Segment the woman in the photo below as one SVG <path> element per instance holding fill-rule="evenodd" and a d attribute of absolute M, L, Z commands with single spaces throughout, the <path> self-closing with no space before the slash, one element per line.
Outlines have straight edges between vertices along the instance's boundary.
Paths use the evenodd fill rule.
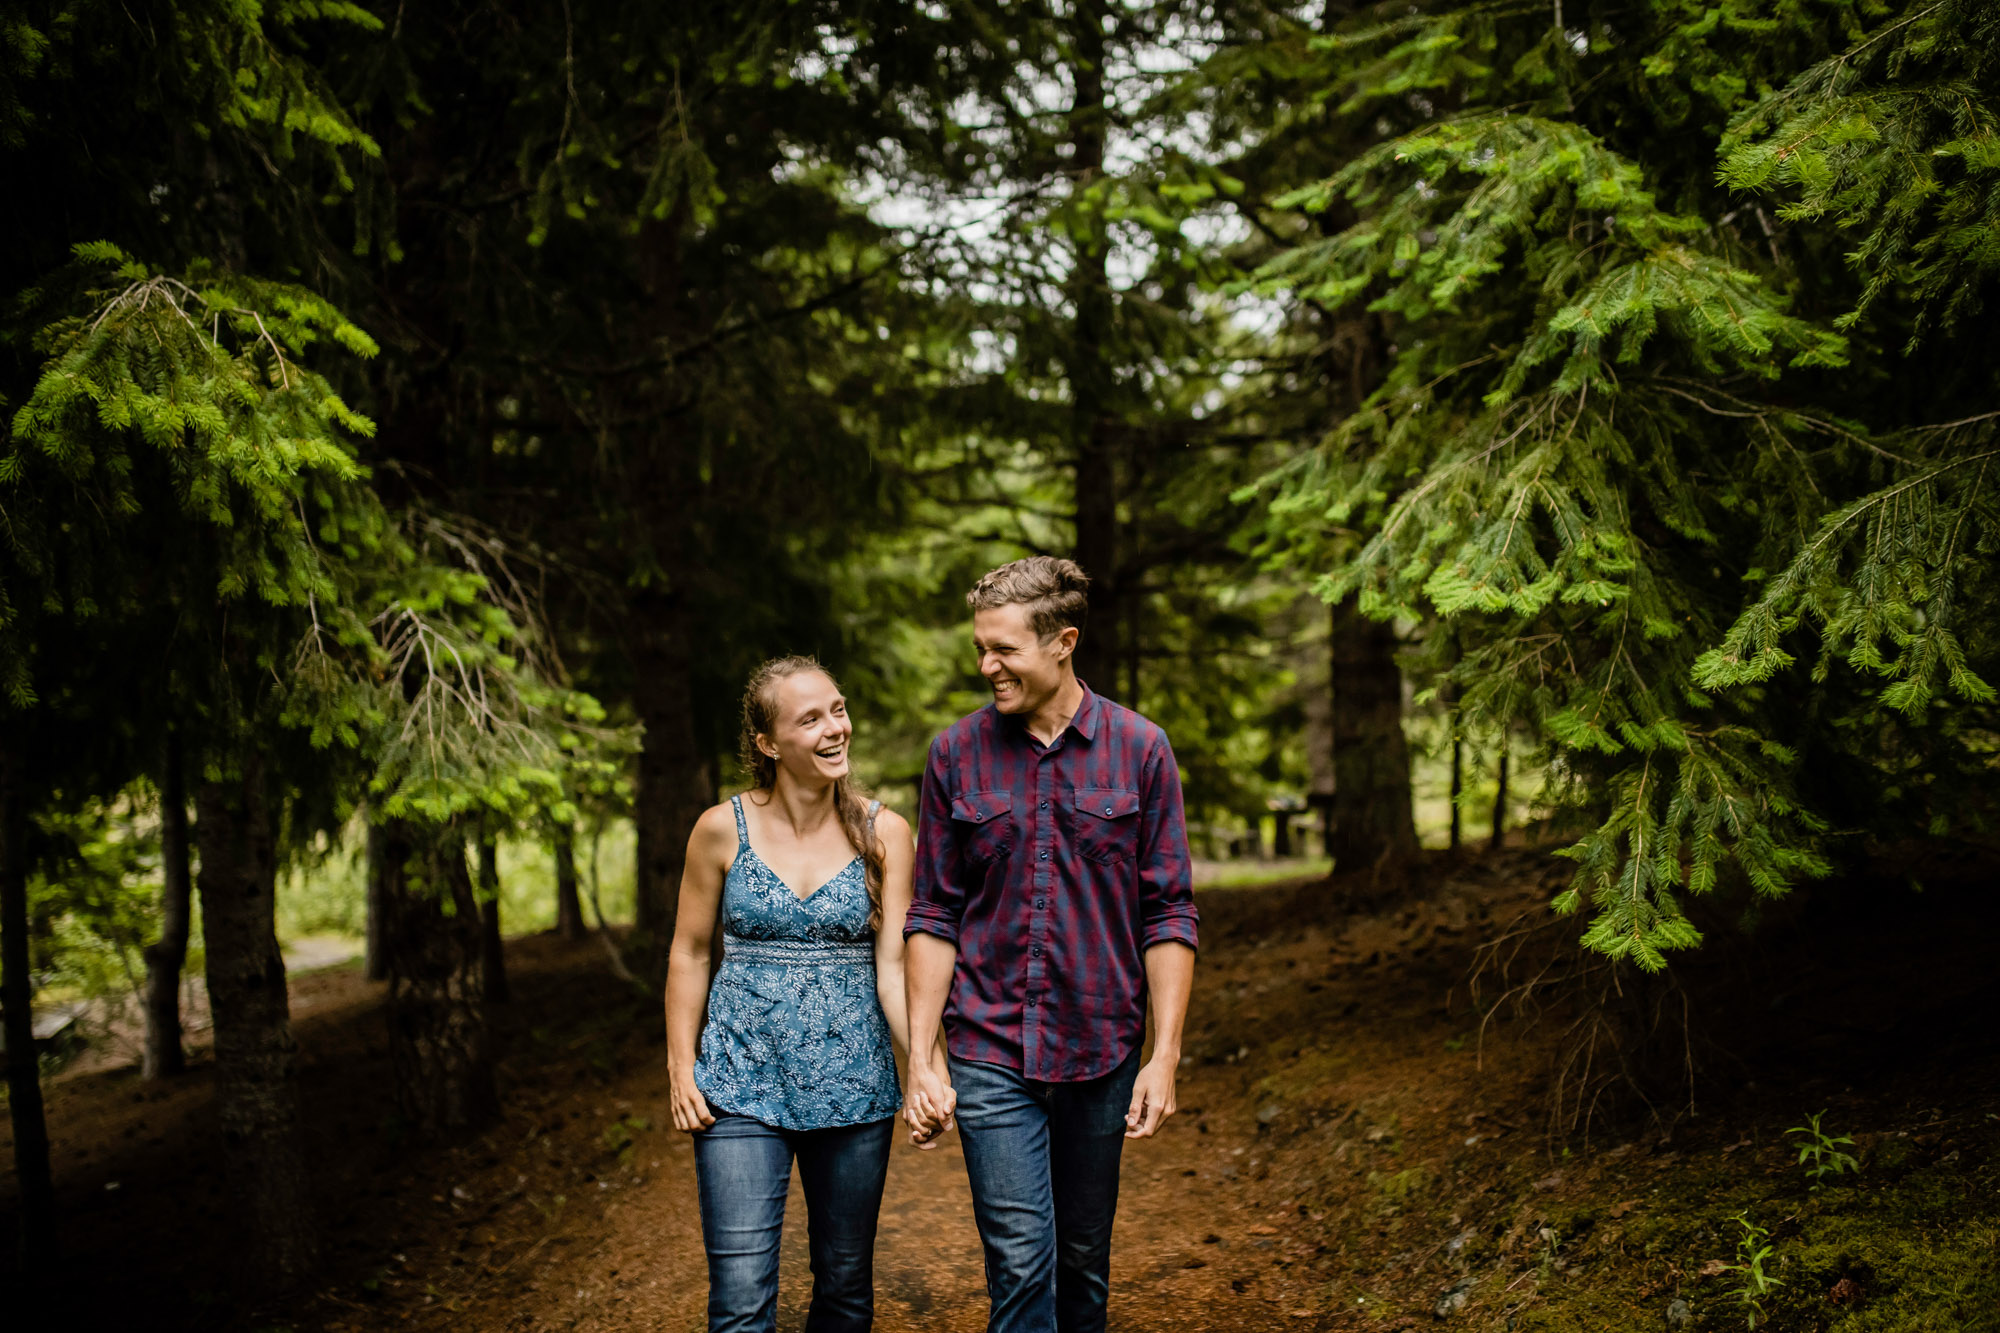
<path fill-rule="evenodd" d="M 901 928 L 910 898 L 914 847 L 908 822 L 855 792 L 848 758 L 852 726 L 836 682 L 811 658 L 787 657 L 767 662 L 751 676 L 742 706 L 741 755 L 754 789 L 703 813 L 691 835 L 669 968 L 666 1005 L 672 1112 L 676 1128 L 694 1134 L 701 1216 L 710 1272 L 710 1333 L 775 1330 L 780 1230 L 794 1156 L 806 1197 L 813 1286 L 807 1333 L 869 1329 L 873 1319 L 872 1251 L 894 1125 L 901 1099 L 895 1054 L 908 1048 Z M 722 964 L 710 989 L 711 941 L 718 920 L 723 930 Z M 921 1140 L 932 1147 L 949 1120 Z"/>

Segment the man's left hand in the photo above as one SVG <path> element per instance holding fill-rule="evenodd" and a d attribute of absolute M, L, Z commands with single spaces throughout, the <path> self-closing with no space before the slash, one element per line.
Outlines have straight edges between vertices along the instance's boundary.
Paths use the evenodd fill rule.
<path fill-rule="evenodd" d="M 1166 1119 L 1177 1110 L 1175 1088 L 1177 1060 L 1157 1056 L 1142 1067 L 1135 1081 L 1130 1108 L 1126 1117 L 1126 1137 L 1134 1139 L 1152 1137 Z"/>

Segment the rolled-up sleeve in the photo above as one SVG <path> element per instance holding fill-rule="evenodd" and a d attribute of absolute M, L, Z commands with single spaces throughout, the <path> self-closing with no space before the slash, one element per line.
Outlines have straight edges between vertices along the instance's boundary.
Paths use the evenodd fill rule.
<path fill-rule="evenodd" d="M 1143 948 L 1170 941 L 1198 949 L 1198 912 L 1192 892 L 1192 869 L 1185 828 L 1182 787 L 1178 766 L 1165 735 L 1157 736 L 1142 770 L 1141 831 L 1139 889 Z"/>
<path fill-rule="evenodd" d="M 924 932 L 957 944 L 965 899 L 962 875 L 962 859 L 951 817 L 950 771 L 946 737 L 941 736 L 933 740 L 923 778 L 919 804 L 918 838 L 913 881 L 913 899 L 905 920 L 904 936 Z"/>

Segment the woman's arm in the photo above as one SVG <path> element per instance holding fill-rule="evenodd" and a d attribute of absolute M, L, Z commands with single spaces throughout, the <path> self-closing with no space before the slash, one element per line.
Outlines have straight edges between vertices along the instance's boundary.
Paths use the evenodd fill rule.
<path fill-rule="evenodd" d="M 903 928 L 912 896 L 914 846 L 908 823 L 899 815 L 885 808 L 877 816 L 876 829 L 885 851 L 881 922 L 876 939 L 877 994 L 899 1053 L 908 1061 L 911 1039 L 905 986 L 904 943 Z M 939 1070 L 945 1068 L 942 1027 L 935 1028 L 928 1041 Z M 936 1126 L 923 1146 L 933 1146 L 934 1140 L 949 1124 L 948 1116 L 944 1124 Z"/>
<path fill-rule="evenodd" d="M 694 1081 L 693 1070 L 705 1017 L 711 970 L 711 944 L 720 909 L 723 883 L 735 846 L 734 820 L 726 804 L 711 808 L 700 817 L 690 837 L 678 905 L 675 934 L 670 949 L 665 1002 L 671 1110 L 676 1128 L 690 1133 L 713 1125 L 715 1119 Z"/>

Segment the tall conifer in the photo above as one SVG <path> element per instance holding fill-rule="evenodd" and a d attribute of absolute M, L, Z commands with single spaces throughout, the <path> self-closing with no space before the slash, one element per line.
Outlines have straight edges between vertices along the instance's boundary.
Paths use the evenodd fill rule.
<path fill-rule="evenodd" d="M 1593 906 L 1586 944 L 1652 969 L 1699 938 L 1683 896 L 1711 892 L 1730 867 L 1754 902 L 1828 871 L 1831 828 L 1950 827 L 1952 784 L 1910 785 L 1912 755 L 1961 772 L 1980 762 L 1959 738 L 1990 723 L 1993 385 L 1990 360 L 1963 357 L 1990 328 L 1981 308 L 1994 266 L 1994 19 L 1984 6 L 1945 3 L 1784 7 L 1656 2 L 1637 6 L 1384 5 L 1353 16 L 1310 47 L 1342 115 L 1377 118 L 1392 137 L 1279 203 L 1311 215 L 1352 210 L 1329 235 L 1292 222 L 1293 246 L 1262 269 L 1263 290 L 1384 317 L 1395 353 L 1382 386 L 1325 444 L 1270 476 L 1264 491 L 1278 548 L 1374 615 L 1444 616 L 1454 624 L 1431 667 L 1469 717 L 1530 727 L 1552 760 L 1550 799 L 1591 815 L 1561 909 Z M 1816 641 L 1817 665 L 1792 689 L 1771 688 Z"/>

